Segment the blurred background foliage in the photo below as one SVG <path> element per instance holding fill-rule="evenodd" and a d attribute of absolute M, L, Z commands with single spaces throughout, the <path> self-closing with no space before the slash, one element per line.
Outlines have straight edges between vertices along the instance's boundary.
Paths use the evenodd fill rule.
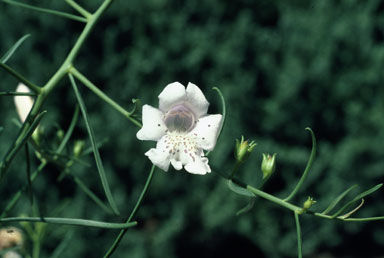
<path fill-rule="evenodd" d="M 384 0 L 354 0 L 289 1 L 251 0 L 225 1 L 132 0 L 114 2 L 86 43 L 76 62 L 78 69 L 116 101 L 129 110 L 132 98 L 140 98 L 143 102 L 157 107 L 157 96 L 166 84 L 177 80 L 186 85 L 190 80 L 201 87 L 211 104 L 210 113 L 220 112 L 219 98 L 211 88 L 217 85 L 226 97 L 228 114 L 226 126 L 214 152 L 210 156 L 210 164 L 215 170 L 229 171 L 234 163 L 233 152 L 234 140 L 242 135 L 257 142 L 258 146 L 237 176 L 250 184 L 259 185 L 261 152 L 277 153 L 277 170 L 263 189 L 282 198 L 290 192 L 301 175 L 309 155 L 311 143 L 306 127 L 312 127 L 318 139 L 318 154 L 305 186 L 293 201 L 301 205 L 310 194 L 319 202 L 312 209 L 322 211 L 332 199 L 355 182 L 365 189 L 382 182 L 384 169 L 384 89 L 383 85 L 384 31 Z M 236 217 L 235 212 L 247 204 L 248 200 L 231 192 L 223 179 L 214 173 L 202 177 L 174 171 L 167 173 L 158 170 L 138 216 L 139 226 L 129 231 L 117 250 L 115 257 L 269 257 L 295 257 L 297 252 L 294 219 L 291 212 L 259 198 L 251 212 Z M 57 183 L 61 168 L 50 164 L 33 185 L 42 213 L 51 217 L 60 207 L 59 216 L 115 221 L 121 221 L 130 213 L 152 165 L 143 154 L 155 142 L 139 142 L 135 136 L 138 129 L 85 88 L 81 87 L 98 142 L 107 139 L 100 150 L 112 190 L 122 214 L 121 220 L 105 213 L 80 190 L 69 177 Z M 43 85 L 62 63 L 82 28 L 80 23 L 0 3 L 0 50 L 2 54 L 23 35 L 32 34 L 7 64 L 38 84 Z M 309 216 L 302 216 L 304 257 L 382 257 L 384 253 L 384 229 L 381 222 L 347 223 L 323 220 Z M 61 257 L 99 257 L 109 248 L 118 232 L 114 231 L 48 225 L 41 257 L 48 257 L 66 237 L 70 243 Z M 45 129 L 44 144 L 53 150 L 58 128 L 67 129 L 76 103 L 70 84 L 65 78 L 44 106 L 48 113 L 42 122 Z M 5 154 L 17 132 L 17 128 L 11 120 L 17 118 L 12 97 L 1 96 L 0 105 L 1 115 L 0 156 Z M 25 155 L 20 152 L 0 188 L 0 207 L 4 207 L 14 192 L 25 184 Z M 71 173 L 83 179 L 101 198 L 105 199 L 92 155 L 82 159 L 91 166 L 76 164 Z M 384 214 L 383 191 L 366 198 L 366 204 L 355 216 L 376 216 Z M 64 1 L 33 0 L 25 2 L 43 7 L 72 12 Z M 1 69 L 0 91 L 13 91 L 18 83 Z M 70 154 L 75 140 L 83 139 L 90 145 L 82 118 L 66 152 Z M 32 214 L 26 195 L 9 215 Z M 78 1 L 92 12 L 102 1 Z"/>

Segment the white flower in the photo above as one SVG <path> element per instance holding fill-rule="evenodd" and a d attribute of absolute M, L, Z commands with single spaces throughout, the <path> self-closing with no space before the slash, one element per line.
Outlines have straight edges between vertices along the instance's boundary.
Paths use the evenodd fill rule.
<path fill-rule="evenodd" d="M 207 115 L 207 112 L 209 104 L 204 95 L 196 85 L 189 83 L 186 89 L 183 85 L 178 82 L 174 82 L 166 86 L 159 96 L 159 109 L 153 107 L 148 105 L 143 106 L 142 116 L 143 126 L 137 133 L 137 138 L 141 140 L 148 140 L 157 141 L 156 148 L 152 148 L 144 154 L 153 162 L 153 164 L 168 172 L 170 162 L 176 170 L 181 170 L 184 165 L 185 170 L 191 173 L 204 175 L 211 172 L 208 160 L 204 155 L 203 150 L 212 150 L 215 146 L 221 125 L 222 115 L 218 114 L 212 115 Z"/>
<path fill-rule="evenodd" d="M 17 112 L 22 123 L 24 123 L 33 105 L 34 101 L 32 97 L 28 96 L 15 96 L 14 99 L 15 104 L 17 111 Z M 28 87 L 21 83 L 19 83 L 16 89 L 16 92 L 29 93 L 30 93 L 30 91 Z"/>

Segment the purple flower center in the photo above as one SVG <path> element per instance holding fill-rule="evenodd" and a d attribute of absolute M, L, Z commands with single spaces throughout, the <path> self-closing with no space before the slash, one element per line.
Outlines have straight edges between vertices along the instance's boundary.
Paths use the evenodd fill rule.
<path fill-rule="evenodd" d="M 192 130 L 195 126 L 196 122 L 195 114 L 186 106 L 182 104 L 172 107 L 165 115 L 165 120 L 164 120 L 167 127 L 170 132 L 176 131 L 181 132 L 188 132 Z"/>

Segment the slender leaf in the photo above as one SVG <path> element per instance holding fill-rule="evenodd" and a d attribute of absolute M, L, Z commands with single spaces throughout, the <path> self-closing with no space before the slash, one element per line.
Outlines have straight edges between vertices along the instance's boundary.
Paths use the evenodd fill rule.
<path fill-rule="evenodd" d="M 135 206 L 132 211 L 127 220 L 126 223 L 130 222 L 135 216 L 138 211 L 140 206 L 149 187 L 153 177 L 156 168 L 153 164 L 152 167 L 150 171 L 145 184 L 139 198 L 138 199 Z M 116 238 L 113 244 L 107 252 L 103 258 L 107 258 L 111 256 L 117 248 L 123 237 L 126 233 L 128 229 L 123 229 Z"/>
<path fill-rule="evenodd" d="M 0 92 L 0 96 L 36 96 L 36 94 L 35 93 L 17 92 Z"/>
<path fill-rule="evenodd" d="M 110 229 L 124 229 L 132 227 L 137 225 L 137 222 L 121 223 L 117 223 L 103 222 L 91 220 L 81 219 L 66 218 L 44 217 L 12 217 L 8 218 L 4 218 L 0 219 L 0 222 L 33 222 L 42 223 L 57 224 L 64 225 L 79 226 L 90 227 Z"/>
<path fill-rule="evenodd" d="M 34 92 L 36 93 L 40 93 L 41 92 L 41 88 L 28 80 L 23 76 L 4 63 L 0 62 L 0 67 L 3 69 L 18 80 L 19 81 L 23 83 L 28 87 Z"/>
<path fill-rule="evenodd" d="M 352 205 L 356 202 L 368 195 L 376 191 L 383 186 L 383 184 L 379 184 L 359 194 L 353 199 L 346 204 L 340 209 L 335 213 L 332 216 L 333 219 L 342 213 Z"/>
<path fill-rule="evenodd" d="M 81 82 L 95 94 L 105 102 L 132 122 L 138 127 L 142 127 L 142 124 L 134 118 L 133 118 L 131 113 L 126 110 L 102 91 L 85 76 L 78 71 L 74 66 L 70 71 L 71 75 L 72 75 Z"/>
<path fill-rule="evenodd" d="M 26 143 L 25 146 L 26 164 L 26 171 L 27 179 L 28 193 L 31 206 L 32 204 L 33 206 L 33 194 L 31 178 L 31 172 L 30 157 L 28 143 Z"/>
<path fill-rule="evenodd" d="M 256 198 L 250 198 L 250 199 L 247 205 L 238 211 L 236 212 L 236 216 L 238 216 L 250 211 L 253 208 L 256 201 Z"/>
<path fill-rule="evenodd" d="M 50 257 L 51 258 L 59 258 L 64 252 L 68 247 L 73 237 L 74 233 L 73 229 L 72 231 L 67 232 L 64 237 L 64 238 L 60 243 L 55 249 Z"/>
<path fill-rule="evenodd" d="M 19 139 L 20 135 L 18 135 L 17 140 L 16 140 L 8 151 L 0 164 L 0 182 L 1 182 L 11 162 L 16 154 L 25 144 L 39 124 L 41 120 L 46 113 L 46 111 L 43 111 L 37 115 L 35 119 L 32 123 L 21 139 Z"/>
<path fill-rule="evenodd" d="M 56 152 L 59 154 L 62 152 L 68 142 L 69 139 L 73 132 L 73 130 L 77 121 L 79 112 L 78 108 L 77 107 L 73 116 L 69 127 L 63 139 Z M 14 207 L 20 198 L 23 192 L 27 190 L 27 186 L 23 186 L 20 190 L 17 191 L 9 202 L 6 207 L 0 215 L 0 218 L 4 218 L 9 211 Z M 33 182 L 48 163 L 44 160 L 39 166 L 32 174 L 31 178 L 31 182 Z"/>
<path fill-rule="evenodd" d="M 226 120 L 226 106 L 225 99 L 222 93 L 219 88 L 215 87 L 211 88 L 216 91 L 219 95 L 221 101 L 222 109 L 222 119 L 220 127 L 217 141 L 218 141 L 221 135 L 222 130 L 224 126 L 224 124 Z M 210 153 L 210 151 L 207 151 L 205 155 L 208 156 Z"/>
<path fill-rule="evenodd" d="M 342 193 L 330 203 L 330 205 L 321 213 L 325 215 L 329 213 L 343 198 L 352 190 L 356 187 L 357 187 L 357 185 L 353 185 L 350 187 Z"/>
<path fill-rule="evenodd" d="M 85 104 L 83 99 L 77 87 L 74 79 L 72 75 L 70 73 L 69 76 L 73 88 L 80 107 L 86 126 L 90 139 L 92 145 L 95 158 L 96 164 L 102 183 L 103 188 L 109 203 L 114 213 L 118 215 L 120 213 L 119 212 L 112 196 L 104 169 L 99 152 L 97 146 L 92 127 L 90 125 Z"/>
<path fill-rule="evenodd" d="M 312 129 L 308 127 L 304 129 L 307 130 L 310 132 L 312 140 L 312 148 L 310 156 L 305 169 L 302 176 L 297 184 L 294 189 L 287 198 L 284 199 L 284 201 L 288 201 L 292 199 L 296 194 L 301 187 L 305 180 L 312 166 L 316 153 L 317 146 L 316 139 L 316 138 Z"/>
<path fill-rule="evenodd" d="M 1 59 L 0 57 L 0 62 L 5 63 L 9 60 L 9 59 L 19 47 L 29 36 L 30 38 L 30 34 L 26 34 L 17 41 L 5 54 Z"/>
<path fill-rule="evenodd" d="M 19 2 L 11 0 L 0 0 L 6 3 L 24 8 L 29 9 L 40 12 L 54 15 L 70 19 L 82 22 L 87 22 L 87 19 L 84 18 L 76 15 L 71 14 L 58 11 L 44 8 L 42 8 Z"/>
<path fill-rule="evenodd" d="M 76 124 L 78 120 L 79 114 L 79 108 L 80 107 L 76 106 L 71 122 L 66 133 L 63 138 L 63 139 L 60 144 L 56 152 L 59 154 L 61 153 L 68 142 L 72 134 Z"/>
<path fill-rule="evenodd" d="M 87 196 L 88 196 L 107 213 L 111 213 L 111 210 L 94 194 L 86 185 L 81 179 L 76 176 L 72 176 L 72 178 L 74 181 Z"/>
<path fill-rule="evenodd" d="M 236 184 L 231 180 L 227 180 L 227 182 L 229 189 L 238 194 L 251 197 L 255 197 L 255 195 L 253 193 L 248 190 L 244 188 L 239 186 Z"/>

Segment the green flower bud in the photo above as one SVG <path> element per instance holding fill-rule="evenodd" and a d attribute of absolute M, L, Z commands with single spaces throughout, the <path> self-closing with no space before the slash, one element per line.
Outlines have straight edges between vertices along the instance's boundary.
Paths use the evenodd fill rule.
<path fill-rule="evenodd" d="M 308 199 L 304 202 L 303 206 L 303 210 L 307 210 L 312 207 L 312 205 L 316 203 L 316 202 L 312 197 L 308 197 Z"/>
<path fill-rule="evenodd" d="M 244 141 L 244 137 L 242 135 L 240 142 L 237 138 L 236 140 L 235 157 L 238 162 L 242 162 L 246 161 L 249 155 L 257 145 L 254 141 L 251 141 L 249 144 L 248 140 Z"/>
<path fill-rule="evenodd" d="M 60 129 L 56 132 L 56 136 L 59 141 L 62 141 L 63 137 L 64 139 L 65 132 L 61 129 Z"/>
<path fill-rule="evenodd" d="M 84 148 L 85 143 L 83 142 L 85 141 L 79 140 L 77 142 L 76 140 L 73 151 L 75 157 L 79 157 L 81 154 Z"/>
<path fill-rule="evenodd" d="M 276 164 L 275 163 L 275 158 L 277 154 L 276 153 L 272 155 L 263 153 L 263 158 L 261 166 L 261 169 L 263 174 L 263 178 L 264 180 L 267 179 L 274 173 Z"/>

